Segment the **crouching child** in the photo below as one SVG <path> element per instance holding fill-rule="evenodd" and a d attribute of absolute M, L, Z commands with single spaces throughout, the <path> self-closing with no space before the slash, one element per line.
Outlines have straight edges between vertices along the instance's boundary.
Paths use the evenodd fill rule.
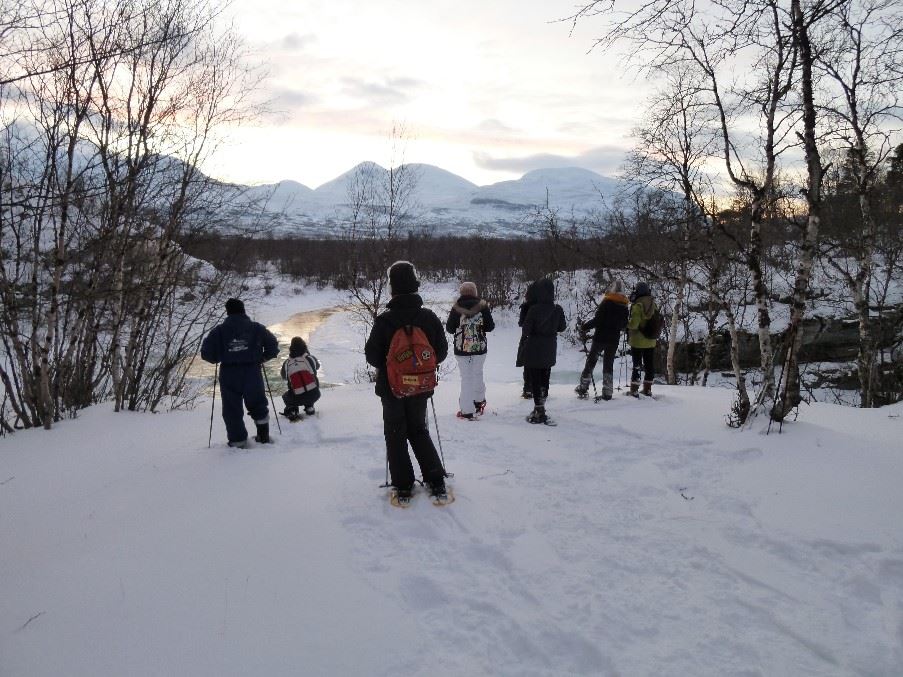
<path fill-rule="evenodd" d="M 281 370 L 282 378 L 288 383 L 288 390 L 281 396 L 286 406 L 282 414 L 290 420 L 295 421 L 302 419 L 300 408 L 304 407 L 304 413 L 309 416 L 316 414 L 314 404 L 321 396 L 317 374 L 320 364 L 316 357 L 310 354 L 306 342 L 300 337 L 295 337 L 291 340 L 289 357 L 283 364 Z"/>

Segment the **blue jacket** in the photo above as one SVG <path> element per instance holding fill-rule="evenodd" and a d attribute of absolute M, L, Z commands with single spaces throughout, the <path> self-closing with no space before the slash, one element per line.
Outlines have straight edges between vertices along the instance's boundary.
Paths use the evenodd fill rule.
<path fill-rule="evenodd" d="M 211 363 L 220 363 L 224 365 L 251 364 L 259 364 L 276 357 L 279 352 L 278 342 L 275 336 L 261 324 L 251 321 L 245 314 L 228 316 L 223 322 L 212 329 L 204 339 L 201 349 L 201 359 Z"/>

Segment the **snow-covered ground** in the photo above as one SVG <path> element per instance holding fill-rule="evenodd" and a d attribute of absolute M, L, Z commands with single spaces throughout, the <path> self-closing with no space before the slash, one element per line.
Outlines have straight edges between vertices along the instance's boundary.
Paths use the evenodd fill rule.
<path fill-rule="evenodd" d="M 353 382 L 362 365 L 360 329 L 341 311 L 318 323 L 309 340 L 328 382 L 316 418 L 284 425 L 275 445 L 237 452 L 227 449 L 218 405 L 211 450 L 207 448 L 210 399 L 193 411 L 151 415 L 113 412 L 101 405 L 48 431 L 31 431 L 0 439 L 0 673 L 3 677 L 161 675 L 903 675 L 903 406 L 867 411 L 822 404 L 805 407 L 781 435 L 725 427 L 731 390 L 657 386 L 659 400 L 577 401 L 572 390 L 583 356 L 561 343 L 548 407 L 560 427 L 531 426 L 523 420 L 531 405 L 520 398 L 520 373 L 513 365 L 517 331 L 513 316 L 500 314 L 487 368 L 489 411 L 477 424 L 456 420 L 458 375 L 449 369 L 435 396 L 439 435 L 457 501 L 436 509 L 420 494 L 409 511 L 394 509 L 387 502 L 380 406 L 370 384 Z M 332 307 L 344 301 L 338 293 L 280 289 L 250 313 L 271 325 L 301 311 Z M 425 295 L 445 315 L 456 286 L 430 286 Z"/>

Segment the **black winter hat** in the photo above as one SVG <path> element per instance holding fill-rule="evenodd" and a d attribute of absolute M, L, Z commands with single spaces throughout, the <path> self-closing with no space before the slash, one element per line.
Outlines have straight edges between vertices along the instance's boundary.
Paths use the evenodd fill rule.
<path fill-rule="evenodd" d="M 634 291 L 634 297 L 639 298 L 650 295 L 651 291 L 649 285 L 645 281 L 641 281 L 636 284 Z"/>
<path fill-rule="evenodd" d="M 407 261 L 397 261 L 390 266 L 388 273 L 391 293 L 393 295 L 412 293 L 418 292 L 419 287 L 419 279 L 416 269 L 413 264 Z"/>
<path fill-rule="evenodd" d="M 243 302 L 240 300 L 235 298 L 231 298 L 226 301 L 225 307 L 227 315 L 245 314 L 245 308 Z"/>

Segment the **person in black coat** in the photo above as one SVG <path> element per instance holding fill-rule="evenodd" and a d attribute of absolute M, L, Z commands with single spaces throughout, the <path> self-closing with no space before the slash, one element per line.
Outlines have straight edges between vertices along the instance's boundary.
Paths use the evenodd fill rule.
<path fill-rule="evenodd" d="M 270 443 L 269 430 L 269 414 L 261 364 L 276 357 L 279 351 L 277 338 L 261 324 L 251 321 L 245 313 L 244 304 L 240 299 L 231 298 L 225 304 L 227 319 L 209 332 L 202 344 L 200 357 L 207 362 L 220 364 L 219 376 L 222 404 L 222 416 L 226 426 L 229 447 L 247 447 L 248 433 L 243 420 L 243 403 L 256 426 L 255 440 L 260 443 Z"/>
<path fill-rule="evenodd" d="M 525 299 L 520 306 L 518 326 L 523 328 L 523 324 L 530 307 L 536 303 L 536 298 L 535 281 L 527 287 L 525 294 Z M 520 358 L 525 337 L 522 335 L 519 341 L 516 366 L 523 367 L 523 388 L 522 397 L 529 400 L 533 397 L 528 370 L 523 364 Z"/>
<path fill-rule="evenodd" d="M 395 397 L 390 389 L 386 372 L 386 360 L 391 342 L 396 330 L 406 325 L 412 325 L 421 328 L 435 351 L 437 363 L 441 363 L 448 355 L 448 344 L 441 321 L 431 310 L 424 308 L 422 298 L 418 295 L 419 281 L 416 270 L 409 261 L 397 261 L 388 269 L 391 297 L 386 310 L 377 317 L 365 346 L 365 355 L 368 363 L 377 369 L 375 392 L 381 398 L 383 413 L 384 432 L 391 483 L 400 499 L 410 498 L 415 478 L 414 471 L 408 451 L 408 442 L 418 462 L 423 480 L 429 487 L 433 495 L 444 494 L 446 473 L 430 436 L 427 424 L 427 402 L 432 392 L 401 398 Z"/>
<path fill-rule="evenodd" d="M 486 334 L 494 330 L 495 325 L 488 302 L 478 297 L 478 291 L 475 283 L 466 281 L 459 288 L 460 295 L 450 310 L 446 325 L 446 331 L 453 335 L 454 353 L 457 359 L 461 383 L 458 417 L 467 420 L 473 420 L 476 415 L 482 415 L 486 405 L 486 390 L 483 371 L 488 345 Z"/>
<path fill-rule="evenodd" d="M 535 283 L 536 303 L 527 310 L 522 326 L 522 343 L 519 360 L 529 372 L 534 403 L 534 409 L 529 418 L 531 423 L 545 423 L 548 419 L 545 410 L 545 402 L 548 392 L 551 367 L 555 365 L 557 354 L 557 334 L 565 330 L 566 320 L 562 307 L 554 302 L 554 284 L 550 278 L 542 278 Z"/>
<path fill-rule="evenodd" d="M 623 293 L 623 286 L 620 280 L 614 280 L 610 285 L 592 319 L 580 325 L 579 332 L 585 346 L 586 334 L 591 328 L 595 331 L 579 384 L 574 390 L 581 398 L 586 397 L 591 380 L 591 375 L 598 361 L 599 353 L 603 354 L 603 382 L 602 399 L 611 400 L 613 393 L 613 366 L 622 332 L 626 329 L 629 315 L 629 301 Z"/>

